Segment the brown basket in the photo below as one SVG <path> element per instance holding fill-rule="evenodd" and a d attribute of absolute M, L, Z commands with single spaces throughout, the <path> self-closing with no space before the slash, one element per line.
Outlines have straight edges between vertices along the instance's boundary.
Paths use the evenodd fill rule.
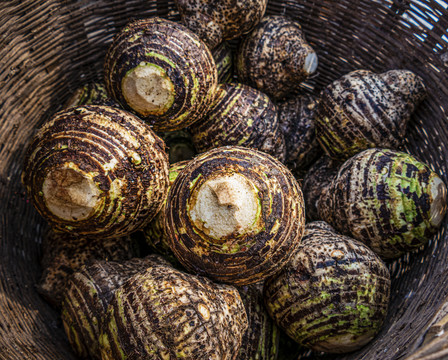
<path fill-rule="evenodd" d="M 28 201 L 20 180 L 24 153 L 29 140 L 37 128 L 54 113 L 74 90 L 86 81 L 101 79 L 103 56 L 115 32 L 130 20 L 155 15 L 178 20 L 173 0 L 110 1 L 104 0 L 14 0 L 0 2 L 0 220 L 0 359 L 74 359 L 56 313 L 36 292 L 34 286 L 40 274 L 39 255 L 43 221 Z M 302 23 L 307 38 L 319 54 L 318 74 L 309 82 L 308 91 L 316 93 L 329 82 L 354 69 L 367 69 L 380 72 L 395 68 L 406 68 L 422 76 L 429 90 L 429 97 L 419 109 L 410 126 L 407 150 L 432 166 L 447 182 L 448 136 L 447 118 L 448 104 L 448 46 L 447 42 L 448 16 L 447 4 L 440 0 L 287 0 L 269 2 L 268 14 L 287 14 Z M 390 265 L 393 277 L 392 301 L 387 322 L 381 334 L 364 349 L 343 358 L 350 359 L 448 359 L 448 339 L 443 335 L 448 307 L 448 251 L 445 220 L 443 228 L 424 250 L 404 257 Z"/>

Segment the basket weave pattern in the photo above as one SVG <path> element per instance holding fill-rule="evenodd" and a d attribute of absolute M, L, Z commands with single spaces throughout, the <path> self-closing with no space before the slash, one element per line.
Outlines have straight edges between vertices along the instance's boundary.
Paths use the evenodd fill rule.
<path fill-rule="evenodd" d="M 114 34 L 130 20 L 157 15 L 173 20 L 179 20 L 173 1 L 152 0 L 138 1 L 13 0 L 0 3 L 0 283 L 0 359 L 74 359 L 57 315 L 36 292 L 34 286 L 40 275 L 39 259 L 41 238 L 45 224 L 26 197 L 20 178 L 26 146 L 37 128 L 54 113 L 75 89 L 87 81 L 101 79 L 103 58 Z M 303 86 L 305 91 L 316 94 L 331 81 L 352 70 L 365 69 L 380 72 L 395 68 L 409 69 L 422 76 L 430 94 L 413 118 L 409 129 L 406 150 L 430 165 L 447 183 L 448 105 L 448 9 L 443 0 L 286 0 L 269 2 L 267 13 L 288 15 L 298 20 L 302 25 L 308 41 L 319 54 L 319 72 Z M 442 229 L 426 248 L 412 255 L 408 255 L 390 264 L 393 279 L 392 298 L 388 319 L 382 332 L 373 342 L 357 353 L 342 357 L 348 359 L 438 359 L 447 354 L 448 338 L 438 336 L 444 329 L 444 317 L 448 311 L 448 268 L 447 223 L 446 219 Z"/>

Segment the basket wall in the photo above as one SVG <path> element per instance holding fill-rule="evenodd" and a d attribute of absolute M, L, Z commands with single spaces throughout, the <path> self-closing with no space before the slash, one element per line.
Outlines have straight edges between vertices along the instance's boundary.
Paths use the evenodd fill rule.
<path fill-rule="evenodd" d="M 13 0 L 0 3 L 0 285 L 0 359 L 74 359 L 64 335 L 57 313 L 50 308 L 36 292 L 34 286 L 40 275 L 39 256 L 41 237 L 45 224 L 26 197 L 20 178 L 26 146 L 37 128 L 55 112 L 74 90 L 86 81 L 101 79 L 103 56 L 115 33 L 130 20 L 155 15 L 178 20 L 173 1 L 152 0 L 100 1 Z M 287 0 L 269 2 L 268 13 L 290 15 L 302 24 L 308 40 L 319 54 L 318 74 L 305 85 L 304 91 L 317 93 L 330 82 L 353 69 L 367 69 L 380 72 L 395 68 L 408 68 L 423 77 L 429 91 L 429 97 L 419 109 L 410 126 L 407 150 L 432 166 L 447 182 L 448 104 L 448 46 L 447 42 L 448 16 L 447 3 L 434 0 L 339 0 Z M 387 323 L 377 339 L 359 352 L 345 357 L 349 359 L 403 359 L 414 354 L 414 358 L 423 359 L 425 351 L 440 359 L 448 345 L 443 339 L 429 342 L 442 326 L 448 294 L 448 251 L 445 219 L 443 228 L 426 248 L 411 256 L 406 256 L 390 265 L 394 279 L 391 304 Z"/>

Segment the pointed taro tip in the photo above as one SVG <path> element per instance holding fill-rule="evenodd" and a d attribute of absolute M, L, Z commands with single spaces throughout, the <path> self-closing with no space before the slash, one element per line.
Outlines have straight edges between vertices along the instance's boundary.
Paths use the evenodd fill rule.
<path fill-rule="evenodd" d="M 312 74 L 316 71 L 318 64 L 318 58 L 316 53 L 315 53 L 313 49 L 306 57 L 305 59 L 304 70 L 307 74 L 311 75 Z"/>

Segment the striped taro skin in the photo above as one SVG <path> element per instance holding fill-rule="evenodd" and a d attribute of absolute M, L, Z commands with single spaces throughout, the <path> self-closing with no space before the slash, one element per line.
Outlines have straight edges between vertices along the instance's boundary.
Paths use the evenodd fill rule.
<path fill-rule="evenodd" d="M 196 35 L 182 25 L 160 18 L 155 17 L 144 20 L 136 21 L 127 25 L 115 38 L 107 53 L 104 67 L 106 88 L 112 97 L 125 107 L 135 112 L 143 119 L 153 126 L 155 131 L 171 131 L 185 128 L 199 119 L 204 115 L 213 99 L 218 77 L 215 62 L 208 48 Z M 126 76 L 142 68 L 152 69 L 160 76 L 150 93 L 157 97 L 161 91 L 168 97 L 163 105 L 157 109 L 143 108 L 133 109 L 127 101 L 123 92 L 124 83 Z"/>
<path fill-rule="evenodd" d="M 248 326 L 246 313 L 240 296 L 236 288 L 228 285 L 215 284 L 206 278 L 190 275 L 166 266 L 158 265 L 148 269 L 145 273 L 137 275 L 128 280 L 115 294 L 109 306 L 100 341 L 102 360 L 129 359 L 154 360 L 165 359 L 174 360 L 180 358 L 188 360 L 206 359 L 219 360 L 236 359 L 243 335 Z"/>
<path fill-rule="evenodd" d="M 320 198 L 333 179 L 337 174 L 340 164 L 326 156 L 321 156 L 307 172 L 303 180 L 302 187 L 305 202 L 306 214 L 307 219 L 311 221 L 319 220 L 320 218 L 318 211 L 317 205 Z"/>
<path fill-rule="evenodd" d="M 300 243 L 304 228 L 304 204 L 300 187 L 290 171 L 276 159 L 264 153 L 251 149 L 240 147 L 228 146 L 211 150 L 193 159 L 178 176 L 169 192 L 166 210 L 166 228 L 171 248 L 178 259 L 186 269 L 218 281 L 235 284 L 240 286 L 258 282 L 278 271 L 288 262 Z M 199 227 L 198 223 L 193 220 L 192 209 L 197 203 L 198 195 L 212 180 L 237 175 L 247 181 L 253 189 L 253 195 L 257 200 L 258 204 L 256 216 L 251 227 L 242 234 L 235 231 L 228 235 L 217 238 Z M 226 218 L 224 222 L 231 222 L 233 218 Z"/>
<path fill-rule="evenodd" d="M 380 330 L 386 316 L 390 295 L 390 274 L 383 261 L 364 244 L 348 237 L 337 234 L 326 225 L 311 223 L 307 225 L 304 237 L 298 251 L 288 265 L 277 275 L 266 280 L 264 290 L 265 302 L 269 313 L 280 327 L 296 342 L 313 350 L 334 353 L 350 352 L 358 349 L 371 340 Z"/>
<path fill-rule="evenodd" d="M 285 160 L 285 150 L 284 137 L 279 127 L 277 108 L 267 95 L 246 85 L 232 83 L 230 84 L 219 84 L 216 93 L 215 99 L 211 106 L 210 110 L 205 117 L 190 128 L 194 145 L 199 152 L 204 152 L 220 146 L 232 145 L 253 148 L 268 153 L 281 161 Z"/>
<path fill-rule="evenodd" d="M 80 269 L 82 266 L 95 260 L 105 260 L 124 261 L 138 255 L 137 244 L 129 237 L 105 239 L 99 238 L 90 239 L 84 238 L 77 238 L 65 233 L 57 233 L 51 230 L 43 237 L 41 266 L 43 270 L 41 277 L 36 287 L 37 291 L 44 297 L 46 301 L 56 308 L 60 308 L 68 281 L 71 275 Z"/>
<path fill-rule="evenodd" d="M 224 83 L 231 82 L 233 78 L 233 54 L 228 42 L 224 42 L 212 50 L 212 54 L 216 64 L 218 75 L 218 83 Z"/>
<path fill-rule="evenodd" d="M 101 359 L 98 340 L 100 336 L 101 325 L 108 306 L 116 290 L 120 287 L 131 277 L 138 273 L 142 273 L 148 268 L 156 264 L 169 265 L 164 259 L 156 255 L 151 255 L 143 259 L 135 258 L 125 262 L 105 261 L 96 261 L 83 267 L 70 278 L 62 305 L 61 317 L 65 331 L 74 352 L 82 358 L 92 357 L 91 358 Z"/>
<path fill-rule="evenodd" d="M 286 153 L 285 163 L 291 170 L 294 174 L 298 174 L 303 173 L 306 168 L 319 156 L 322 151 L 316 138 L 315 129 L 313 118 L 316 102 L 309 96 L 304 95 L 291 98 L 277 104 L 280 129 L 283 134 L 285 139 Z"/>
<path fill-rule="evenodd" d="M 242 1 L 236 0 L 175 0 L 183 22 L 187 27 L 195 33 L 207 44 L 210 49 L 214 49 L 219 44 L 225 40 L 232 40 L 250 32 L 258 23 L 262 18 L 266 10 L 268 0 L 246 0 Z"/>
<path fill-rule="evenodd" d="M 278 329 L 268 314 L 264 306 L 263 289 L 263 282 L 251 285 L 240 287 L 238 289 L 245 307 L 249 325 L 243 337 L 242 344 L 239 351 L 238 360 L 276 360 L 278 356 L 280 334 Z"/>
<path fill-rule="evenodd" d="M 69 109 L 58 113 L 39 130 L 29 146 L 22 177 L 23 182 L 38 211 L 56 230 L 80 236 L 100 236 L 104 238 L 120 237 L 142 228 L 156 215 L 166 197 L 169 183 L 168 174 L 168 162 L 164 142 L 154 134 L 150 127 L 135 116 L 123 110 L 106 106 L 89 105 Z"/>
<path fill-rule="evenodd" d="M 64 105 L 63 108 L 67 108 L 75 106 L 86 105 L 104 105 L 116 107 L 119 107 L 119 104 L 117 103 L 108 96 L 104 83 L 93 82 L 95 83 L 88 83 L 77 89 L 69 99 Z"/>
<path fill-rule="evenodd" d="M 142 230 L 146 241 L 152 251 L 162 255 L 172 263 L 177 265 L 178 262 L 170 248 L 168 237 L 165 230 L 165 221 L 166 217 L 165 214 L 166 200 L 165 200 L 161 209 L 154 219 Z M 181 161 L 170 166 L 169 172 L 170 188 L 181 170 L 185 168 L 190 161 Z"/>
<path fill-rule="evenodd" d="M 393 70 L 380 74 L 376 74 L 366 70 L 358 70 L 345 75 L 328 86 L 322 91 L 320 101 L 315 111 L 315 123 L 318 140 L 328 155 L 334 159 L 343 161 L 365 149 L 377 147 L 392 148 L 397 148 L 402 145 L 406 130 L 407 124 L 413 111 L 426 95 L 426 91 L 422 78 L 410 71 L 404 70 Z"/>
<path fill-rule="evenodd" d="M 329 223 L 339 231 L 365 243 L 382 258 L 396 258 L 425 244 L 440 226 L 446 211 L 446 187 L 440 177 L 427 166 L 409 154 L 385 149 L 369 149 L 346 161 L 322 195 L 318 203 L 318 210 L 321 218 Z"/>
<path fill-rule="evenodd" d="M 256 28 L 247 36 L 243 40 L 238 51 L 236 65 L 239 81 L 261 90 L 273 99 L 278 100 L 299 89 L 301 83 L 307 79 L 317 68 L 317 55 L 305 39 L 299 23 L 283 16 L 268 16 L 263 18 Z"/>

